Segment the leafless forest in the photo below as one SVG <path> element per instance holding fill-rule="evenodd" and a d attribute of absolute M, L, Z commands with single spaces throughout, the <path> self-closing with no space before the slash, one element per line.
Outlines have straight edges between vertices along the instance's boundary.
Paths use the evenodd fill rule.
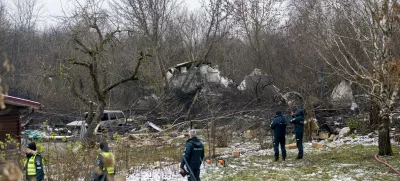
<path fill-rule="evenodd" d="M 291 104 L 280 95 L 289 92 L 301 93 L 308 117 L 315 117 L 314 109 L 336 110 L 339 106 L 330 103 L 333 89 L 343 80 L 350 82 L 354 95 L 364 95 L 370 104 L 359 104 L 360 111 L 371 116 L 367 123 L 369 129 L 379 131 L 379 154 L 392 155 L 389 135 L 393 112 L 397 107 L 400 76 L 400 40 L 399 36 L 400 6 L 396 0 L 238 0 L 201 0 L 202 8 L 190 10 L 179 0 L 103 0 L 70 1 L 70 8 L 59 17 L 54 17 L 58 23 L 43 26 L 41 0 L 0 0 L 0 50 L 4 64 L 1 73 L 3 93 L 40 102 L 46 106 L 29 119 L 40 123 L 49 120 L 50 124 L 64 124 L 78 119 L 85 112 L 89 112 L 87 137 L 93 137 L 93 130 L 105 109 L 122 110 L 134 119 L 141 115 L 152 121 L 158 120 L 162 124 L 180 124 L 191 120 L 196 125 L 207 126 L 210 120 L 218 120 L 218 124 L 232 123 L 230 127 L 241 127 L 245 113 L 260 118 L 259 122 L 270 119 L 274 110 L 286 110 Z M 178 86 L 173 86 L 168 76 L 170 68 L 185 62 L 193 62 L 187 65 L 188 71 L 201 64 L 210 64 L 217 67 L 222 76 L 230 80 L 228 87 L 193 79 L 185 80 Z M 238 89 L 243 79 L 257 68 L 270 77 L 268 81 L 255 80 L 255 86 L 242 91 Z M 350 105 L 345 105 L 344 109 L 350 109 Z"/>

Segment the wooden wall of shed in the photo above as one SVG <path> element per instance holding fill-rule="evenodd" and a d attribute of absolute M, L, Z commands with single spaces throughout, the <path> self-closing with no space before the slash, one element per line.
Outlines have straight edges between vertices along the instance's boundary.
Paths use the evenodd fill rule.
<path fill-rule="evenodd" d="M 12 109 L 8 114 L 0 116 L 0 141 L 4 141 L 7 137 L 5 136 L 8 134 L 10 134 L 12 138 L 18 138 L 16 139 L 20 140 L 20 135 L 21 131 L 19 115 L 19 110 L 17 107 L 13 107 L 8 105 L 5 105 Z"/>

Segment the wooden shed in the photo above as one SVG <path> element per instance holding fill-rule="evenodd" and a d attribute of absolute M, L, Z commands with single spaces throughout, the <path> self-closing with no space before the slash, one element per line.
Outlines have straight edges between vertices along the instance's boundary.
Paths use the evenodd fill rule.
<path fill-rule="evenodd" d="M 4 95 L 4 102 L 6 106 L 6 108 L 2 110 L 0 110 L 0 141 L 6 140 L 7 136 L 5 135 L 9 134 L 13 138 L 17 138 L 21 143 L 21 120 L 24 116 L 25 117 L 34 112 L 34 110 L 40 109 L 43 107 L 40 103 L 28 100 L 10 96 Z M 29 110 L 29 114 L 21 115 L 21 110 Z"/>

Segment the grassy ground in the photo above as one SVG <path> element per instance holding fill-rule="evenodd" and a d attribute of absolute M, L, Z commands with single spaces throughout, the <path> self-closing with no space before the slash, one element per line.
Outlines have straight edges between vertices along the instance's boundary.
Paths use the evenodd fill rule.
<path fill-rule="evenodd" d="M 342 145 L 344 146 L 318 151 L 309 151 L 305 154 L 305 158 L 301 160 L 295 160 L 297 150 L 290 150 L 288 153 L 288 159 L 284 162 L 281 161 L 273 162 L 273 152 L 266 152 L 266 154 L 256 155 L 234 159 L 230 159 L 226 167 L 219 169 L 209 169 L 203 176 L 203 180 L 224 180 L 228 181 L 233 180 L 237 181 L 242 180 L 252 181 L 265 180 L 354 180 L 400 180 L 400 177 L 383 164 L 376 161 L 374 156 L 378 151 L 376 146 L 370 146 L 356 145 L 358 146 Z M 382 157 L 382 159 L 388 162 L 396 168 L 400 170 L 400 155 L 396 155 L 391 157 Z M 396 152 L 400 152 L 400 147 L 396 146 L 392 149 Z"/>

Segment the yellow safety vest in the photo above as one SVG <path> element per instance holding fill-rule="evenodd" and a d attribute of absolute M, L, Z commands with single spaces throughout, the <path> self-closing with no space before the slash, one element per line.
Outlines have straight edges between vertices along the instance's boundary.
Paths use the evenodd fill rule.
<path fill-rule="evenodd" d="M 36 154 L 34 154 L 30 159 L 26 160 L 25 165 L 25 167 L 27 171 L 27 175 L 30 176 L 35 176 L 36 174 L 36 169 L 35 162 Z"/>
<path fill-rule="evenodd" d="M 114 162 L 115 164 L 114 155 L 112 153 L 108 152 L 101 152 L 100 154 L 104 157 L 111 159 L 112 159 L 113 162 L 112 167 L 103 167 L 103 171 L 107 170 L 107 172 L 109 175 L 114 174 Z"/>

